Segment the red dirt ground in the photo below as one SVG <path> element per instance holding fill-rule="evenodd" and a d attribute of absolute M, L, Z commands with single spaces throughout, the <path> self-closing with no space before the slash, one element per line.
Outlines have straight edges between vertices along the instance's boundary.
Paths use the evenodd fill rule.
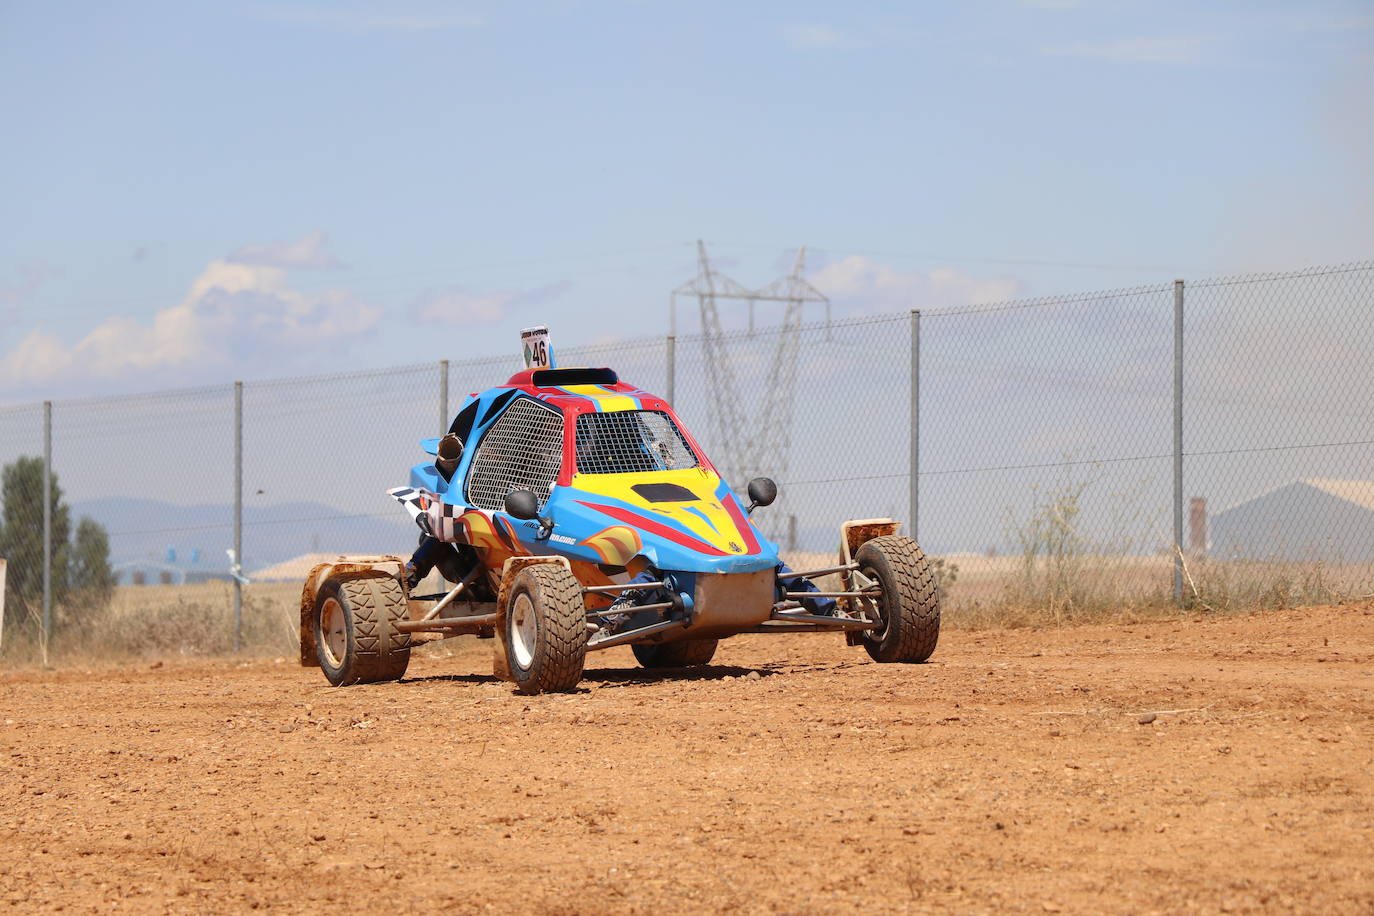
<path fill-rule="evenodd" d="M 429 913 L 433 912 L 566 913 L 933 911 L 1374 913 L 1374 607 L 1365 605 L 1222 619 L 1032 631 L 947 632 L 930 665 L 881 666 L 831 636 L 743 637 L 723 644 L 712 667 L 668 679 L 636 669 L 623 648 L 592 657 L 583 693 L 525 698 L 491 677 L 486 654 L 416 659 L 403 683 L 330 689 L 318 671 L 272 662 L 180 662 L 154 668 L 13 672 L 0 676 L 0 910 L 39 911 Z"/>

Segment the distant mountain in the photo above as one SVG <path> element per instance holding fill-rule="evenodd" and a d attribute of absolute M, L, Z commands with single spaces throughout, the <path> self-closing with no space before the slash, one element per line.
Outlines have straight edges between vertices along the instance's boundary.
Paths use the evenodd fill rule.
<path fill-rule="evenodd" d="M 145 498 L 103 498 L 72 503 L 73 520 L 88 515 L 109 531 L 112 563 L 152 562 L 190 571 L 226 570 L 228 561 L 225 550 L 233 546 L 232 506 L 220 504 L 182 506 Z M 309 553 L 407 553 L 415 547 L 419 531 L 398 505 L 388 516 L 383 505 L 378 515 L 358 515 L 319 503 L 301 502 L 243 508 L 243 567 L 250 572 Z M 168 563 L 169 548 L 174 551 L 175 559 Z"/>

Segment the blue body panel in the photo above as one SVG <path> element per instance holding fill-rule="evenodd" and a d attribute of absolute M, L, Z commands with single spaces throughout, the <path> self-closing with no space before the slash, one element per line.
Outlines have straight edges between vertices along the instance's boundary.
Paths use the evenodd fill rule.
<path fill-rule="evenodd" d="M 598 552 L 580 542 L 614 525 L 635 528 L 643 544 L 638 553 L 660 571 L 682 574 L 707 573 L 746 573 L 775 568 L 780 561 L 778 546 L 753 529 L 760 550 L 752 554 L 715 556 L 691 548 L 664 536 L 614 518 L 582 503 L 594 503 L 628 510 L 687 537 L 697 537 L 667 513 L 642 505 L 635 505 L 595 491 L 554 484 L 542 513 L 555 523 L 549 538 L 538 540 L 539 523 L 517 519 L 501 511 L 487 514 L 509 521 L 523 547 L 533 555 L 560 555 L 572 560 L 596 564 L 603 562 Z M 495 422 L 514 393 L 508 388 L 497 388 L 464 399 L 463 410 L 475 400 L 478 404 L 473 426 L 466 438 L 465 447 L 451 481 L 444 481 L 431 461 L 411 468 L 409 485 L 435 494 L 448 504 L 470 507 L 462 488 L 483 433 Z M 734 497 L 725 481 L 720 482 L 714 495 L 719 504 Z M 437 453 L 437 439 L 420 440 L 426 453 Z"/>

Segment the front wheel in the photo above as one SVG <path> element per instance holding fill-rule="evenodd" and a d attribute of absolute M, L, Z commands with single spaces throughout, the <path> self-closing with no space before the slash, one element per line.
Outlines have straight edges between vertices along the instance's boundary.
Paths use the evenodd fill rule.
<path fill-rule="evenodd" d="M 396 680 L 403 676 L 408 666 L 410 651 L 409 636 L 395 629 L 395 623 L 405 618 L 407 607 L 405 595 L 398 580 L 389 576 L 327 581 L 319 591 L 315 612 L 315 642 L 320 668 L 333 686 Z"/>
<path fill-rule="evenodd" d="M 866 650 L 873 659 L 880 662 L 921 662 L 928 659 L 936 647 L 940 628 L 940 601 L 932 567 L 918 544 L 910 538 L 902 535 L 889 535 L 875 538 L 862 544 L 855 557 L 860 574 L 878 583 L 882 592 L 876 604 L 880 628 L 863 631 L 862 641 Z"/>
<path fill-rule="evenodd" d="M 532 694 L 573 690 L 582 678 L 587 642 L 586 612 L 581 586 L 571 572 L 560 564 L 541 563 L 525 567 L 517 574 L 510 590 L 504 621 L 507 664 L 512 679 L 521 693 Z"/>

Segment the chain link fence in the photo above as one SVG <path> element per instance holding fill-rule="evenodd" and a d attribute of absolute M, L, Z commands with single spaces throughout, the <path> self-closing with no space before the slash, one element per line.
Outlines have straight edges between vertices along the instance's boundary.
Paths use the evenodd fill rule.
<path fill-rule="evenodd" d="M 1365 264 L 1205 281 L 1187 286 L 1185 329 L 1186 479 L 1192 553 L 1205 557 L 1191 584 L 1208 601 L 1314 602 L 1374 593 L 1374 428 L 1369 421 L 1374 385 L 1374 264 Z"/>
<path fill-rule="evenodd" d="M 1374 262 L 1280 274 L 1227 278 L 738 332 L 631 340 L 558 350 L 562 365 L 607 365 L 638 386 L 665 395 L 733 487 L 759 475 L 777 479 L 781 497 L 754 517 L 789 556 L 834 552 L 839 522 L 856 517 L 898 517 L 938 561 L 950 617 L 977 620 L 1054 619 L 1184 603 L 1214 609 L 1325 600 L 1374 592 L 1374 440 L 1368 418 L 1374 383 Z M 383 491 L 407 482 L 408 467 L 422 459 L 417 439 L 441 434 L 466 395 L 502 382 L 520 367 L 513 341 L 510 355 L 243 384 L 238 415 L 234 385 L 52 403 L 48 626 L 44 626 L 43 404 L 0 408 L 0 464 L 5 467 L 0 548 L 9 568 L 0 657 L 28 660 L 49 646 L 95 651 L 202 652 L 261 647 L 289 653 L 301 580 L 318 555 L 408 552 L 416 529 Z M 241 502 L 243 586 L 238 614 L 232 564 L 236 495 Z M 236 425 L 241 422 L 241 487 L 236 488 Z M 1183 439 L 1175 441 L 1175 409 L 1182 406 Z M 94 560 L 108 550 L 110 580 Z"/>

